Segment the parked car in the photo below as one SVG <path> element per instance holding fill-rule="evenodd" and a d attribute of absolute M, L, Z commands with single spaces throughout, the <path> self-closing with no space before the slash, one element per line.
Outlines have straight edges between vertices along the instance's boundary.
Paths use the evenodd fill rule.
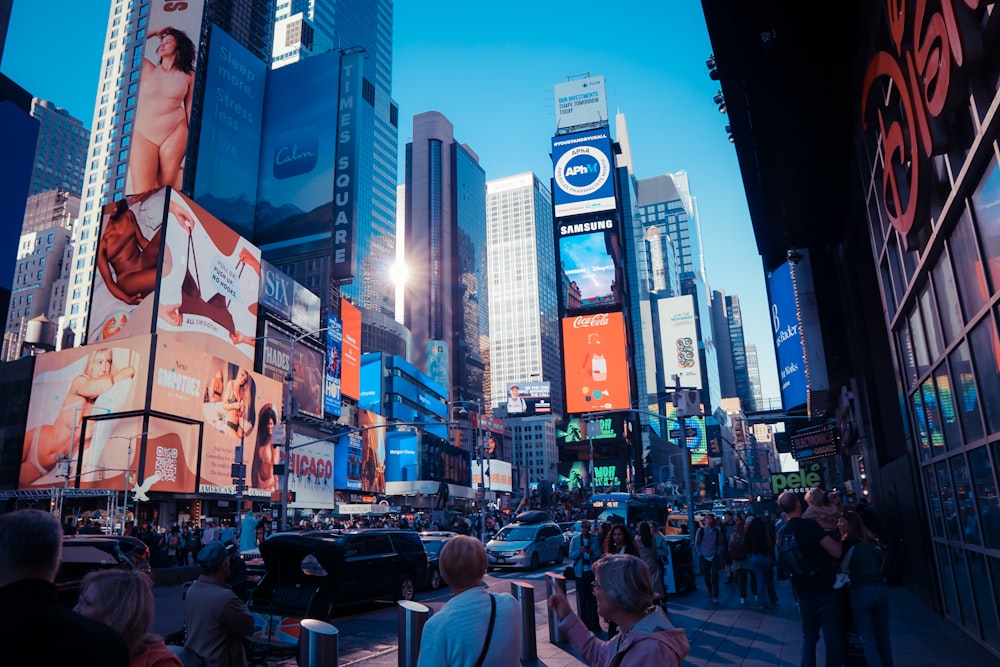
<path fill-rule="evenodd" d="M 81 579 L 88 573 L 95 570 L 119 568 L 140 570 L 151 576 L 149 558 L 150 554 L 147 545 L 137 538 L 126 536 L 93 534 L 89 535 L 64 536 L 61 561 L 55 580 L 60 602 L 69 607 L 74 607 L 79 596 Z"/>
<path fill-rule="evenodd" d="M 516 522 L 502 528 L 486 545 L 489 568 L 518 567 L 535 570 L 544 562 L 561 563 L 568 552 L 559 525 L 551 521 L 527 524 Z"/>
<path fill-rule="evenodd" d="M 561 522 L 558 524 L 562 532 L 566 554 L 568 554 L 573 537 L 574 537 L 581 532 L 581 525 L 582 521 L 578 520 L 579 521 L 565 522 Z"/>
<path fill-rule="evenodd" d="M 419 534 L 427 552 L 429 573 L 428 584 L 431 589 L 436 590 L 445 584 L 440 574 L 438 564 L 440 552 L 446 542 L 458 533 L 446 531 L 426 531 Z"/>
<path fill-rule="evenodd" d="M 248 608 L 258 618 L 253 640 L 276 647 L 294 646 L 298 639 L 301 618 L 329 619 L 337 606 L 376 600 L 412 600 L 415 590 L 426 586 L 429 576 L 427 553 L 416 531 L 384 529 L 369 529 L 336 532 L 314 531 L 273 534 L 258 547 L 266 570 L 249 597 Z"/>

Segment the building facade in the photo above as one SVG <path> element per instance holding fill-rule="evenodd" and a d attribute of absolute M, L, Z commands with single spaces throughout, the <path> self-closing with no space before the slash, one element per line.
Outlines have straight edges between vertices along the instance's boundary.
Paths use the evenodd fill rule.
<path fill-rule="evenodd" d="M 50 190 L 60 190 L 78 196 L 82 193 L 86 160 L 90 134 L 81 121 L 72 116 L 64 109 L 57 107 L 51 102 L 34 98 L 32 102 L 31 115 L 40 122 L 39 133 L 30 185 L 29 196 Z"/>

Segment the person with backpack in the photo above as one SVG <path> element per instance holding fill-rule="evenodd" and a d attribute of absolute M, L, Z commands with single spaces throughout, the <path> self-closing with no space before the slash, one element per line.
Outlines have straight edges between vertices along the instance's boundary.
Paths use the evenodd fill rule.
<path fill-rule="evenodd" d="M 719 577 L 722 561 L 722 555 L 726 547 L 722 530 L 717 524 L 717 517 L 713 514 L 707 514 L 704 518 L 704 524 L 695 532 L 694 546 L 699 558 L 699 563 L 709 594 L 712 599 L 713 604 L 719 604 Z"/>
<path fill-rule="evenodd" d="M 815 520 L 802 518 L 802 501 L 793 491 L 784 491 L 778 498 L 778 506 L 789 517 L 777 536 L 777 553 L 790 574 L 793 593 L 798 603 L 802 627 L 802 667 L 816 667 L 816 648 L 822 631 L 827 667 L 841 667 L 844 654 L 843 637 L 843 597 L 840 591 L 834 588 L 835 572 L 834 562 L 841 558 L 841 543 L 829 536 Z"/>
<path fill-rule="evenodd" d="M 758 591 L 757 596 L 758 606 L 762 609 L 777 607 L 777 598 L 774 579 L 774 539 L 769 529 L 769 522 L 764 517 L 756 517 L 751 520 L 746 528 L 745 545 L 748 556 L 748 562 L 757 582 Z"/>
<path fill-rule="evenodd" d="M 728 551 L 734 574 L 738 585 L 741 605 L 746 605 L 747 590 L 749 581 L 751 593 L 755 596 L 757 595 L 757 581 L 749 562 L 749 554 L 744 543 L 746 522 L 741 517 L 735 523 L 732 535 L 729 540 Z"/>
<path fill-rule="evenodd" d="M 848 593 L 855 624 L 862 639 L 864 655 L 869 667 L 890 667 L 894 664 L 890 639 L 888 586 L 883 575 L 884 556 L 873 535 L 868 529 L 860 515 L 853 511 L 846 511 L 838 522 L 844 553 L 839 569 L 848 576 Z"/>

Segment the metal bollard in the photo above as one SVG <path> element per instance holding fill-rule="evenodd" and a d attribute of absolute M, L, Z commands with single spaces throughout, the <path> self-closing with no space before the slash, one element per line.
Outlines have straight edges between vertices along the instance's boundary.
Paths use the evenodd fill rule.
<path fill-rule="evenodd" d="M 303 619 L 300 624 L 301 628 L 298 651 L 298 664 L 302 667 L 337 667 L 339 650 L 339 633 L 336 627 L 316 619 Z"/>
<path fill-rule="evenodd" d="M 568 638 L 565 634 L 559 627 L 559 618 L 551 604 L 547 604 L 548 616 L 549 642 L 555 644 L 562 644 L 567 642 Z M 547 599 L 554 591 L 557 586 L 565 595 L 567 586 L 565 577 L 563 575 L 550 572 L 546 574 L 546 583 Z"/>
<path fill-rule="evenodd" d="M 430 615 L 430 608 L 418 602 L 402 600 L 398 603 L 398 667 L 416 667 L 420 649 L 420 644 L 423 627 Z"/>
<path fill-rule="evenodd" d="M 534 600 L 534 587 L 526 583 L 511 581 L 511 593 L 520 602 L 522 639 L 521 661 L 524 662 L 537 660 L 536 634 Z"/>

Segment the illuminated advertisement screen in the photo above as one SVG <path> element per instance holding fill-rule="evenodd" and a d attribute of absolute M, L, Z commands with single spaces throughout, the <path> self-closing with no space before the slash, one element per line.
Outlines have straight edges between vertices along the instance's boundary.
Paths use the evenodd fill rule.
<path fill-rule="evenodd" d="M 359 376 L 361 365 L 361 311 L 348 301 L 341 299 L 341 316 L 343 323 L 343 341 L 342 348 L 343 358 L 341 380 L 341 387 L 343 395 L 356 400 L 360 399 L 360 380 Z"/>
<path fill-rule="evenodd" d="M 563 130 L 579 126 L 603 123 L 609 121 L 605 86 L 605 79 L 603 75 L 572 80 L 555 84 L 554 89 L 556 120 L 556 130 Z"/>
<path fill-rule="evenodd" d="M 169 337 L 182 337 L 187 344 L 193 342 L 219 358 L 232 358 L 234 350 L 242 354 L 248 364 L 252 364 L 254 357 L 261 264 L 259 250 L 179 192 L 170 193 L 166 234 L 166 247 L 157 318 L 157 330 Z"/>
<path fill-rule="evenodd" d="M 373 412 L 359 408 L 357 412 L 358 418 L 358 426 L 361 431 L 362 446 L 361 469 L 361 491 L 368 493 L 385 493 L 386 473 L 386 439 L 385 418 Z"/>
<path fill-rule="evenodd" d="M 625 436 L 625 417 L 621 415 L 607 415 L 590 419 L 585 416 L 569 418 L 566 423 L 566 429 L 557 431 L 557 439 L 559 446 L 563 446 L 578 443 L 586 443 L 590 441 L 623 440 Z"/>
<path fill-rule="evenodd" d="M 821 427 L 798 431 L 790 436 L 793 457 L 798 461 L 802 462 L 837 455 L 839 451 L 839 437 L 835 428 Z"/>
<path fill-rule="evenodd" d="M 620 303 L 620 295 L 616 279 L 615 245 L 615 232 L 598 231 L 559 236 L 559 259 L 563 278 L 562 283 L 564 287 L 563 302 L 567 310 L 601 307 Z M 599 220 L 575 225 L 559 223 L 560 230 L 597 225 L 612 222 Z"/>
<path fill-rule="evenodd" d="M 292 278 L 266 261 L 262 260 L 260 289 L 258 297 L 260 306 L 280 316 L 282 320 L 289 321 L 307 331 L 314 331 L 320 328 L 321 303 L 319 298 Z"/>
<path fill-rule="evenodd" d="M 330 251 L 332 240 L 334 179 L 337 133 L 340 54 L 335 50 L 269 71 L 261 145 L 254 241 L 261 246 L 294 239 L 301 242 L 296 248 Z"/>
<path fill-rule="evenodd" d="M 87 342 L 92 344 L 110 340 L 151 333 L 156 287 L 159 275 L 163 225 L 165 216 L 166 188 L 162 188 L 136 195 L 132 195 L 104 206 L 97 252 L 88 323 Z"/>
<path fill-rule="evenodd" d="M 155 360 L 150 409 L 203 424 L 201 449 L 199 491 L 203 493 L 234 493 L 232 464 L 241 462 L 247 465 L 248 496 L 266 496 L 279 488 L 279 480 L 273 473 L 272 444 L 273 426 L 279 423 L 283 387 L 281 383 L 251 371 L 253 366 L 236 364 L 214 356 L 202 349 L 167 339 L 160 339 Z M 198 450 L 184 452 L 184 462 L 193 467 L 199 461 Z M 242 461 L 236 461 L 237 447 L 243 447 Z M 197 470 L 191 466 L 189 472 L 193 474 Z"/>
<path fill-rule="evenodd" d="M 441 340 L 428 340 L 426 346 L 427 373 L 430 378 L 442 387 L 449 387 L 449 382 L 450 355 L 448 342 Z"/>
<path fill-rule="evenodd" d="M 490 459 L 485 462 L 487 474 L 484 486 L 486 489 L 501 492 L 511 492 L 513 489 L 513 478 L 512 467 L 510 463 L 497 459 Z M 481 476 L 480 465 L 477 460 L 472 460 L 471 464 L 472 476 L 472 483 L 474 488 L 478 488 Z"/>
<path fill-rule="evenodd" d="M 297 425 L 292 436 L 291 463 L 289 470 L 289 490 L 295 492 L 295 501 L 289 503 L 289 507 L 313 509 L 334 509 L 335 503 L 334 489 L 335 483 L 335 445 L 331 440 L 322 440 L 330 435 L 318 431 L 306 430 Z"/>
<path fill-rule="evenodd" d="M 358 162 L 362 142 L 359 125 L 364 61 L 368 56 L 359 49 L 342 55 L 337 124 L 337 157 L 334 178 L 333 228 L 332 251 L 330 256 L 331 278 L 342 280 L 352 278 L 354 274 L 354 249 L 359 207 L 358 176 Z"/>
<path fill-rule="evenodd" d="M 383 374 L 382 353 L 366 353 L 361 356 L 360 385 L 360 395 L 358 401 L 358 406 L 377 413 L 381 414 L 382 380 Z"/>
<path fill-rule="evenodd" d="M 153 0 L 150 5 L 148 26 L 142 48 L 142 65 L 128 167 L 126 193 L 141 193 L 163 186 L 183 188 L 184 162 L 187 153 L 198 51 L 204 7 L 204 0 L 173 1 L 169 0 Z"/>
<path fill-rule="evenodd" d="M 246 238 L 251 238 L 253 234 L 261 129 L 267 66 L 217 25 L 212 25 L 206 74 L 194 192 L 196 201 Z"/>
<path fill-rule="evenodd" d="M 554 176 L 553 203 L 556 218 L 616 209 L 616 203 L 613 173 L 614 161 L 610 137 L 606 130 L 555 136 L 552 140 L 552 153 Z"/>
<path fill-rule="evenodd" d="M 779 373 L 780 388 L 783 406 L 786 411 L 807 403 L 807 379 L 805 373 L 804 349 L 799 328 L 798 312 L 790 265 L 786 262 L 773 271 L 768 278 L 768 294 L 771 307 L 772 330 Z"/>
<path fill-rule="evenodd" d="M 342 404 L 341 392 L 342 346 L 342 327 L 340 319 L 329 312 L 327 317 L 326 346 L 324 409 L 326 413 L 335 416 L 340 416 Z"/>
<path fill-rule="evenodd" d="M 626 462 L 622 461 L 610 461 L 604 460 L 594 462 L 594 487 L 596 493 L 608 493 L 624 490 L 627 482 L 627 473 L 628 467 Z"/>
<path fill-rule="evenodd" d="M 111 421 L 106 420 L 101 424 L 89 423 L 85 433 L 84 421 L 95 421 L 97 417 L 145 409 L 151 336 L 140 336 L 104 344 L 80 347 L 39 355 L 36 359 L 25 429 L 25 436 L 19 478 L 19 489 L 62 485 L 66 478 L 56 470 L 57 456 L 71 456 L 73 463 L 69 473 L 72 478 L 77 474 L 77 462 L 83 461 L 80 470 L 85 472 L 100 466 L 121 468 L 120 461 L 106 464 L 105 450 L 112 435 Z"/>
<path fill-rule="evenodd" d="M 657 300 L 660 326 L 661 346 L 663 351 L 664 377 L 671 378 L 678 375 L 681 387 L 701 389 L 702 385 L 699 350 L 693 297 L 689 295 L 675 297 Z"/>
<path fill-rule="evenodd" d="M 411 431 L 392 431 L 386 433 L 386 464 L 385 477 L 387 482 L 405 482 L 418 480 L 418 434 Z"/>
<path fill-rule="evenodd" d="M 471 488 L 471 451 L 451 445 L 447 441 L 434 438 L 426 438 L 421 449 L 421 479 L 436 480 Z"/>
<path fill-rule="evenodd" d="M 506 409 L 508 417 L 527 416 L 551 413 L 550 382 L 539 382 L 529 382 L 507 383 L 507 394 Z"/>
<path fill-rule="evenodd" d="M 362 463 L 363 446 L 361 433 L 353 431 L 342 436 L 336 441 L 334 463 L 334 482 L 336 490 L 350 490 L 361 491 Z"/>
<path fill-rule="evenodd" d="M 557 468 L 559 477 L 558 481 L 560 485 L 566 485 L 571 493 L 572 492 L 588 488 L 590 475 L 588 461 L 573 461 L 569 462 L 559 462 Z"/>
<path fill-rule="evenodd" d="M 265 337 L 261 343 L 263 350 L 263 359 L 262 370 L 265 376 L 284 384 L 289 371 L 292 372 L 293 381 L 291 385 L 293 399 L 299 412 L 318 418 L 323 418 L 323 353 L 310 347 L 303 341 L 296 342 L 293 349 L 290 336 L 274 327 L 269 323 L 265 323 Z"/>
<path fill-rule="evenodd" d="M 564 358 L 565 362 L 566 410 L 570 413 L 581 413 L 593 410 L 630 409 L 630 387 L 627 360 L 624 321 L 621 313 L 602 313 L 593 315 L 564 318 L 562 322 Z"/>

